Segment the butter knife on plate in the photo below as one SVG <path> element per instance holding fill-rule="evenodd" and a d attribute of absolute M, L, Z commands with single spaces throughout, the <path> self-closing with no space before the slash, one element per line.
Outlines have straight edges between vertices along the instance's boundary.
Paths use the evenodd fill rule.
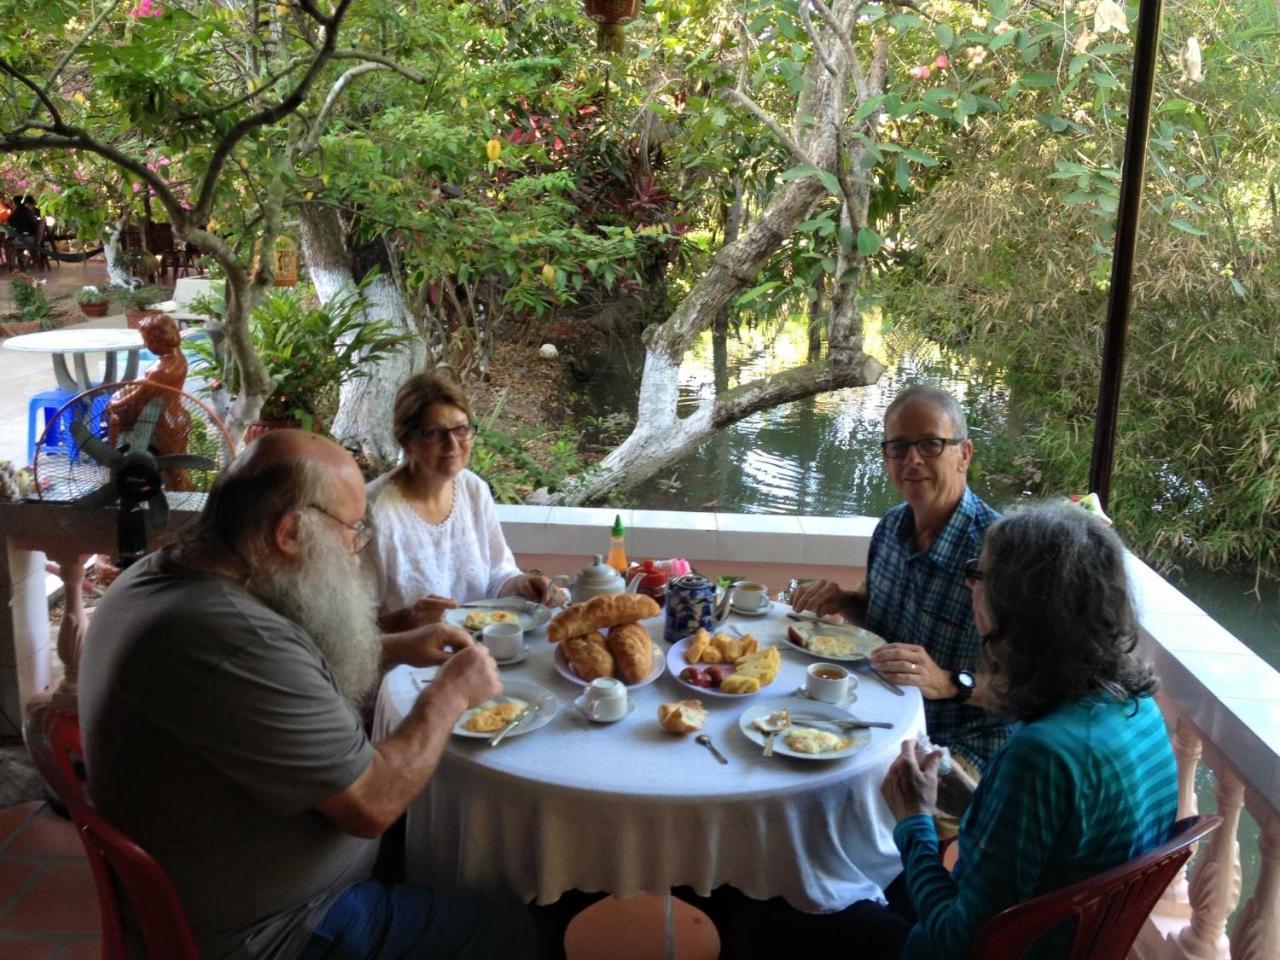
<path fill-rule="evenodd" d="M 893 723 L 878 721 L 868 721 L 852 719 L 847 720 L 816 716 L 797 715 L 793 713 L 791 720 L 798 723 L 814 723 L 834 725 L 842 729 L 861 729 L 874 728 L 893 729 Z"/>
<path fill-rule="evenodd" d="M 818 616 L 818 615 L 805 612 L 793 612 L 787 614 L 788 618 L 799 621 L 810 621 L 830 626 L 839 627 L 853 627 L 854 625 Z"/>

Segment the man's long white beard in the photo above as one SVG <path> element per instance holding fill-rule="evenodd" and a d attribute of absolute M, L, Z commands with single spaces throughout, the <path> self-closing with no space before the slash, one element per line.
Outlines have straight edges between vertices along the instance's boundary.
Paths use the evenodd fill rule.
<path fill-rule="evenodd" d="M 287 569 L 272 563 L 254 564 L 248 587 L 263 602 L 304 629 L 324 655 L 340 692 L 354 704 L 360 704 L 378 679 L 382 643 L 374 615 L 374 603 L 368 583 L 361 575 L 359 564 L 342 537 L 329 530 L 320 517 L 304 512 L 299 519 L 300 563 Z"/>

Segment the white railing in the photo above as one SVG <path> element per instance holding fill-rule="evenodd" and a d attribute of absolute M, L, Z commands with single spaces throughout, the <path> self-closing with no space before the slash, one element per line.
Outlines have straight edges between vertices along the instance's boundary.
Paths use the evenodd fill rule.
<path fill-rule="evenodd" d="M 1280 959 L 1280 675 L 1170 585 L 1135 558 L 1129 565 L 1144 632 L 1145 654 L 1155 662 L 1163 686 L 1160 698 L 1179 766 L 1179 817 L 1198 812 L 1193 780 L 1202 759 L 1216 775 L 1216 805 L 1225 822 L 1202 846 L 1187 876 L 1173 884 L 1140 935 L 1133 954 L 1143 960 L 1231 958 L 1235 960 Z M 606 547 L 615 512 L 628 528 L 627 545 L 632 557 L 686 557 L 703 572 L 716 575 L 749 574 L 777 589 L 791 577 L 829 577 L 853 583 L 865 562 L 874 518 L 822 518 L 500 505 L 499 512 L 509 542 L 523 565 L 557 573 L 574 571 Z M 111 545 L 78 538 L 54 518 L 49 505 L 0 505 L 0 604 L 9 606 L 10 617 L 0 617 L 0 717 L 21 723 L 19 706 L 45 690 L 53 654 L 49 636 L 43 550 L 108 550 Z M 1241 811 L 1246 808 L 1259 825 L 1260 873 L 1252 890 L 1242 890 L 1238 833 Z M 78 638 L 64 625 L 59 645 L 74 677 Z M 1226 934 L 1228 916 L 1243 902 L 1230 938 Z"/>

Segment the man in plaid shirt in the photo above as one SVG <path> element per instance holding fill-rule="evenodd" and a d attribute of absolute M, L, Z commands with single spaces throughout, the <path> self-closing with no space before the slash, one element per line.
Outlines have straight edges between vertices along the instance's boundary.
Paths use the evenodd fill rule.
<path fill-rule="evenodd" d="M 817 580 L 793 590 L 791 601 L 796 610 L 810 609 L 821 615 L 840 613 L 891 641 L 872 655 L 875 666 L 894 683 L 919 687 L 924 697 L 929 738 L 980 769 L 1009 734 L 1006 723 L 980 709 L 990 702 L 987 677 L 976 670 L 979 641 L 964 573 L 965 562 L 980 555 L 983 536 L 999 515 L 968 489 L 966 476 L 973 449 L 963 411 L 949 393 L 929 387 L 913 386 L 901 391 L 886 411 L 882 450 L 885 466 L 905 502 L 884 515 L 872 537 L 866 582 L 847 592 L 833 581 Z"/>

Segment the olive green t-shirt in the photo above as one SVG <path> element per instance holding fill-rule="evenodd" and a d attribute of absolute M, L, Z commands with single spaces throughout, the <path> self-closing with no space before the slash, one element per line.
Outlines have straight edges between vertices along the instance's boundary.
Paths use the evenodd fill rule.
<path fill-rule="evenodd" d="M 86 637 L 80 675 L 80 713 L 91 799 L 106 817 L 157 859 L 177 888 L 204 958 L 295 957 L 339 891 L 370 876 L 377 842 L 344 834 L 316 809 L 319 803 L 349 787 L 371 763 L 373 750 L 356 711 L 339 692 L 321 653 L 301 627 L 270 609 L 229 578 L 190 570 L 157 553 L 137 562 L 114 583 L 96 609 Z"/>

